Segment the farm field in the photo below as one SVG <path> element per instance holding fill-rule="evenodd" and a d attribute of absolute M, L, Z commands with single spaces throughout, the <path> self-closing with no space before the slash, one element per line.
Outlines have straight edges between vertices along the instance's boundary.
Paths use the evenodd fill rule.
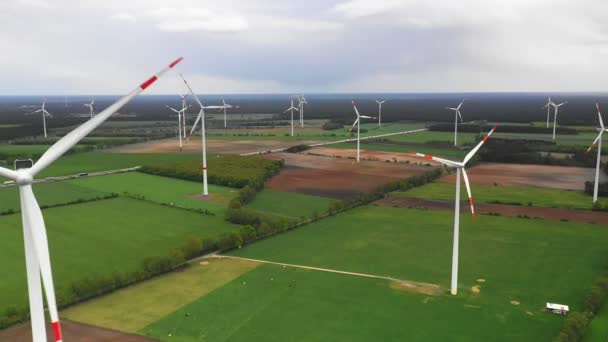
<path fill-rule="evenodd" d="M 589 147 L 596 137 L 598 133 L 581 133 L 574 135 L 556 135 L 556 142 L 561 145 L 569 145 Z M 541 140 L 548 141 L 552 141 L 552 134 L 541 134 L 519 133 L 502 133 L 497 130 L 495 136 L 499 138 L 514 139 Z"/>
<path fill-rule="evenodd" d="M 151 175 L 139 172 L 130 172 L 104 176 L 90 177 L 85 177 L 55 184 L 67 184 L 94 191 L 111 192 L 122 194 L 126 192 L 132 195 L 144 196 L 148 200 L 162 204 L 169 204 L 188 209 L 207 209 L 221 216 L 225 213 L 228 202 L 237 194 L 238 189 L 214 185 L 209 185 L 210 200 L 201 198 L 202 187 L 201 183 L 178 179 Z"/>
<path fill-rule="evenodd" d="M 55 176 L 75 174 L 83 172 L 89 172 L 118 169 L 144 165 L 147 164 L 163 162 L 175 162 L 189 160 L 199 160 L 201 155 L 191 154 L 128 154 L 95 152 L 90 152 L 63 156 L 56 162 L 40 173 L 36 178 L 42 178 L 51 176 Z"/>
<path fill-rule="evenodd" d="M 493 163 L 483 163 L 466 170 L 473 184 L 483 184 L 490 185 L 497 184 L 503 186 L 536 187 L 569 190 L 576 190 L 583 191 L 585 181 L 594 180 L 595 169 L 591 168 L 556 166 L 519 164 Z M 455 173 L 443 177 L 438 181 L 454 184 L 455 180 Z M 608 177 L 604 174 L 600 173 L 600 182 L 608 180 Z"/>
<path fill-rule="evenodd" d="M 243 274 L 257 267 L 257 263 L 239 260 L 219 259 L 214 259 L 203 263 L 196 262 L 181 270 L 157 277 L 145 282 L 134 285 L 69 308 L 61 312 L 61 317 L 75 321 L 131 333 L 135 333 L 152 323 L 224 285 Z"/>
<path fill-rule="evenodd" d="M 48 209 L 43 211 L 47 227 L 53 270 L 57 290 L 58 294 L 72 282 L 96 275 L 109 275 L 115 272 L 128 272 L 138 270 L 144 257 L 165 256 L 173 249 L 181 246 L 190 237 L 215 237 L 221 233 L 236 230 L 236 226 L 226 223 L 222 217 L 201 215 L 183 210 L 126 198 L 118 198 L 95 202 Z M 0 223 L 0 257 L 4 271 L 15 275 L 0 282 L 0 307 L 21 307 L 27 302 L 27 298 L 21 218 L 19 214 L 2 216 Z"/>
<path fill-rule="evenodd" d="M 267 187 L 273 190 L 302 193 L 302 194 L 340 199 L 347 199 L 360 193 L 372 190 L 388 182 L 421 174 L 431 169 L 431 167 L 371 161 L 362 161 L 358 164 L 352 160 L 343 158 L 339 159 L 333 158 L 291 153 L 275 153 L 263 156 L 275 160 L 283 159 L 286 163 L 280 173 L 267 182 Z"/>
<path fill-rule="evenodd" d="M 404 163 L 438 165 L 436 162 L 422 159 L 405 152 L 390 152 L 361 149 L 360 152 L 360 156 L 361 160 L 365 160 L 385 162 L 396 163 Z M 304 154 L 337 158 L 346 158 L 351 160 L 356 158 L 356 144 L 354 149 L 327 147 L 317 147 L 301 152 Z"/>
<path fill-rule="evenodd" d="M 434 155 L 448 158 L 461 159 L 466 155 L 467 150 L 440 148 L 435 148 L 417 145 L 406 145 L 386 143 L 368 143 L 361 141 L 361 150 L 372 151 L 378 151 L 393 152 L 406 153 L 414 151 L 421 153 Z M 352 149 L 356 150 L 356 142 L 350 142 L 346 143 L 342 143 L 331 145 L 331 148 L 340 149 Z M 316 149 L 312 149 L 313 152 Z"/>
<path fill-rule="evenodd" d="M 80 186 L 71 182 L 68 181 L 64 182 L 40 183 L 32 185 L 33 190 L 36 196 L 40 206 L 51 206 L 68 203 L 79 199 L 88 200 L 109 195 L 111 191 L 93 189 L 86 187 Z M 0 212 L 5 212 L 9 210 L 20 211 L 19 189 L 16 185 L 9 187 L 4 187 L 0 188 Z"/>
<path fill-rule="evenodd" d="M 453 143 L 454 136 L 453 132 L 425 131 L 411 134 L 392 136 L 384 138 L 390 141 L 401 142 L 421 143 L 438 142 L 438 141 L 445 142 L 449 142 Z M 474 144 L 476 138 L 480 134 L 470 133 L 458 133 L 458 142 L 459 146 L 468 145 Z"/>
<path fill-rule="evenodd" d="M 603 307 L 593 319 L 583 339 L 583 342 L 605 342 L 608 338 L 608 306 L 604 305 Z"/>
<path fill-rule="evenodd" d="M 556 208 L 590 210 L 592 205 L 592 197 L 586 194 L 582 191 L 568 190 L 514 186 L 497 186 L 482 184 L 476 184 L 476 178 L 471 177 L 473 182 L 471 186 L 473 194 L 473 199 L 478 203 L 497 203 Z M 454 200 L 455 192 L 455 184 L 446 182 L 435 182 L 404 192 L 395 192 L 390 195 L 395 196 L 422 198 L 447 201 Z M 461 200 L 468 200 L 466 190 L 461 189 Z M 608 199 L 600 198 L 601 203 L 608 203 Z"/>
<path fill-rule="evenodd" d="M 298 219 L 302 217 L 310 217 L 316 213 L 320 214 L 326 211 L 334 200 L 324 197 L 307 195 L 290 192 L 277 191 L 270 189 L 265 189 L 257 194 L 256 198 L 247 207 L 263 213 L 270 214 L 291 219 Z"/>

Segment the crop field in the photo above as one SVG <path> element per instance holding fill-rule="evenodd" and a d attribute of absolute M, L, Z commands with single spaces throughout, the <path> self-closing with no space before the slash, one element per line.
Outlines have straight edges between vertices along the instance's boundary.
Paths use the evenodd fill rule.
<path fill-rule="evenodd" d="M 83 172 L 89 172 L 118 169 L 144 165 L 153 163 L 166 162 L 165 163 L 192 160 L 199 160 L 201 155 L 191 154 L 126 154 L 116 153 L 90 152 L 88 153 L 81 153 L 64 156 L 50 166 L 39 174 L 38 178 L 53 176 L 76 174 Z"/>
<path fill-rule="evenodd" d="M 597 133 L 581 133 L 574 135 L 556 135 L 556 142 L 561 145 L 571 145 L 576 146 L 589 147 L 594 140 L 597 136 Z M 519 133 L 501 133 L 498 128 L 494 136 L 499 138 L 514 139 L 539 140 L 548 141 L 552 141 L 552 134 L 541 134 Z"/>
<path fill-rule="evenodd" d="M 466 170 L 469 177 L 473 184 L 499 185 L 525 187 L 537 187 L 568 190 L 576 190 L 580 191 L 584 190 L 584 183 L 594 179 L 595 169 L 589 168 L 557 166 L 539 165 L 493 163 L 484 163 Z M 438 181 L 455 184 L 455 172 L 453 174 L 443 177 Z M 606 174 L 600 173 L 600 182 L 608 180 Z"/>
<path fill-rule="evenodd" d="M 600 311 L 594 318 L 589 328 L 584 337 L 583 342 L 605 342 L 608 338 L 608 306 L 604 305 Z"/>
<path fill-rule="evenodd" d="M 139 268 L 143 259 L 150 256 L 166 256 L 173 249 L 182 245 L 190 237 L 214 237 L 223 232 L 233 231 L 237 227 L 225 222 L 222 217 L 204 215 L 141 201 L 123 198 L 88 203 L 43 210 L 47 228 L 55 282 L 59 293 L 72 282 L 91 276 L 133 271 Z M 26 303 L 27 299 L 21 218 L 19 214 L 2 216 L 0 223 L 0 258 L 5 273 L 14 275 L 3 280 L 0 284 L 0 307 L 21 307 Z"/>
<path fill-rule="evenodd" d="M 282 158 L 286 164 L 279 174 L 275 176 L 267 183 L 267 187 L 274 190 L 300 193 L 309 195 L 340 199 L 346 199 L 363 192 L 370 191 L 388 182 L 411 177 L 428 171 L 431 167 L 373 161 L 362 161 L 358 164 L 352 160 L 344 158 L 339 159 L 302 154 L 286 153 L 273 153 L 263 157 L 277 160 Z"/>
<path fill-rule="evenodd" d="M 310 217 L 315 213 L 319 214 L 326 211 L 334 200 L 322 197 L 289 192 L 277 191 L 270 189 L 266 189 L 257 194 L 254 201 L 247 206 L 257 211 L 291 219 L 298 219 L 301 217 Z"/>
<path fill-rule="evenodd" d="M 421 153 L 434 155 L 449 158 L 459 159 L 463 158 L 467 151 L 458 149 L 436 148 L 428 147 L 417 145 L 406 145 L 386 143 L 371 143 L 361 142 L 361 150 L 372 151 L 394 152 L 405 153 L 411 152 L 413 151 Z M 352 149 L 356 149 L 356 142 L 349 142 L 347 143 L 342 143 L 331 145 L 331 148 Z"/>
<path fill-rule="evenodd" d="M 190 209 L 206 209 L 223 216 L 228 203 L 237 193 L 237 189 L 214 185 L 209 185 L 210 200 L 201 199 L 202 183 L 178 179 L 151 175 L 138 172 L 125 173 L 94 177 L 85 177 L 55 184 L 76 186 L 80 189 L 90 189 L 91 191 L 112 192 L 120 194 L 127 193 L 131 195 L 142 196 L 147 200 L 163 204 L 168 204 Z"/>
<path fill-rule="evenodd" d="M 496 203 L 569 209 L 591 209 L 592 203 L 592 197 L 586 194 L 582 191 L 568 190 L 514 186 L 497 186 L 481 184 L 475 184 L 474 178 L 471 186 L 474 200 L 479 203 Z M 453 201 L 455 194 L 455 184 L 446 182 L 435 182 L 404 192 L 396 192 L 391 195 L 397 196 L 423 198 L 448 201 Z M 468 200 L 466 190 L 461 187 L 461 200 Z M 608 199 L 599 199 L 604 203 L 608 203 Z"/>
<path fill-rule="evenodd" d="M 453 143 L 454 136 L 453 132 L 426 131 L 413 134 L 409 134 L 403 135 L 392 136 L 384 138 L 390 141 L 401 142 L 421 143 L 438 142 L 449 142 Z M 472 145 L 475 141 L 476 137 L 478 137 L 478 134 L 472 133 L 458 133 L 458 143 L 460 146 L 465 145 Z"/>

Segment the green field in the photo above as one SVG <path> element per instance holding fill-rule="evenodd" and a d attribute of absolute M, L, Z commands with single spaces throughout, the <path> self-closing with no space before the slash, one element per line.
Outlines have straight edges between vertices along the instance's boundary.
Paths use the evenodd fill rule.
<path fill-rule="evenodd" d="M 32 145 L 9 145 L 5 144 L 0 146 L 0 155 L 12 156 L 17 157 L 24 157 L 29 158 L 33 155 L 38 155 L 44 153 L 51 145 L 36 144 Z M 71 150 L 76 151 L 84 150 L 85 146 L 83 145 L 77 145 Z"/>
<path fill-rule="evenodd" d="M 608 306 L 604 302 L 603 308 L 597 314 L 593 319 L 583 339 L 584 342 L 604 342 L 608 341 Z"/>
<path fill-rule="evenodd" d="M 264 189 L 262 192 L 258 193 L 254 201 L 247 206 L 257 211 L 291 219 L 298 219 L 302 217 L 310 217 L 315 213 L 320 214 L 326 211 L 334 200 L 327 198 L 296 193 L 277 191 L 268 189 Z"/>
<path fill-rule="evenodd" d="M 375 151 L 398 152 L 402 153 L 415 152 L 440 156 L 448 158 L 461 159 L 465 156 L 468 150 L 448 149 L 436 148 L 413 145 L 414 146 L 406 145 L 402 145 L 387 143 L 367 143 L 361 142 L 361 149 L 364 150 Z M 329 145 L 329 147 L 333 148 L 356 149 L 356 142 L 351 142 L 347 143 L 341 143 L 333 145 Z"/>
<path fill-rule="evenodd" d="M 206 209 L 216 213 L 218 215 L 223 216 L 227 207 L 227 203 L 237 194 L 238 190 L 222 186 L 210 185 L 208 187 L 211 198 L 210 200 L 202 200 L 198 197 L 202 192 L 202 183 L 146 174 L 138 172 L 131 172 L 105 176 L 87 177 L 83 177 L 78 179 L 62 182 L 75 186 L 93 191 L 110 192 L 122 194 L 126 192 L 132 195 L 144 196 L 146 200 L 148 200 L 159 203 L 172 204 L 179 207 L 191 209 Z"/>
<path fill-rule="evenodd" d="M 202 215 L 180 209 L 172 208 L 142 201 L 123 198 L 115 199 L 43 210 L 47 228 L 55 281 L 58 292 L 74 281 L 90 276 L 138 270 L 144 257 L 155 256 L 166 256 L 173 249 L 182 245 L 189 237 L 213 237 L 223 232 L 234 230 L 236 226 L 226 223 L 223 217 Z M 0 281 L 0 307 L 23 306 L 27 299 L 21 218 L 19 214 L 3 216 L 0 222 L 0 258 L 4 272 L 12 275 Z"/>
<path fill-rule="evenodd" d="M 182 270 L 154 278 L 148 281 L 137 284 L 69 308 L 61 312 L 60 316 L 71 320 L 131 333 L 135 333 L 152 323 L 224 285 L 246 272 L 257 267 L 257 263 L 238 260 L 222 259 L 210 260 L 208 265 L 192 264 Z"/>
<path fill-rule="evenodd" d="M 115 153 L 91 152 L 89 153 L 81 153 L 64 156 L 40 173 L 37 177 L 41 178 L 53 176 L 76 174 L 83 172 L 90 172 L 125 168 L 155 163 L 167 163 L 190 160 L 200 160 L 200 154 L 185 154 L 175 153 L 153 154 L 127 154 Z"/>
<path fill-rule="evenodd" d="M 68 203 L 79 199 L 86 200 L 93 199 L 99 196 L 108 195 L 111 191 L 98 190 L 78 185 L 68 181 L 62 182 L 44 183 L 33 184 L 33 189 L 40 206 L 51 206 Z M 17 186 L 0 188 L 0 212 L 4 212 L 8 210 L 20 210 L 19 189 Z"/>
<path fill-rule="evenodd" d="M 392 141 L 401 142 L 423 143 L 434 142 L 449 142 L 453 143 L 454 136 L 453 132 L 424 131 L 424 132 L 386 137 L 385 139 Z M 471 133 L 458 133 L 458 142 L 459 146 L 468 145 L 472 145 L 475 141 L 479 134 Z"/>
<path fill-rule="evenodd" d="M 529 205 L 543 207 L 590 210 L 592 205 L 592 197 L 581 191 L 528 187 L 502 186 L 471 184 L 474 201 L 481 203 L 501 203 L 506 204 Z M 451 183 L 435 182 L 404 192 L 397 192 L 390 194 L 394 196 L 424 198 L 439 200 L 454 200 L 455 192 L 455 185 Z M 468 198 L 465 190 L 461 190 L 461 200 L 467 200 Z M 608 204 L 608 198 L 600 199 L 600 203 Z"/>

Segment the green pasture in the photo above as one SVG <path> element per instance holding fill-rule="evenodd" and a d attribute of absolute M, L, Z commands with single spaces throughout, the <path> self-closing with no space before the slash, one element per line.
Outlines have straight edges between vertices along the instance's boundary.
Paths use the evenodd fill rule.
<path fill-rule="evenodd" d="M 416 145 L 406 145 L 386 143 L 367 143 L 362 141 L 360 146 L 362 150 L 376 151 L 395 152 L 403 153 L 416 152 L 457 159 L 462 159 L 467 151 L 465 150 L 442 148 L 435 148 Z M 333 148 L 356 149 L 356 142 L 349 142 L 347 143 L 341 143 L 327 146 Z"/>
<path fill-rule="evenodd" d="M 426 131 L 414 133 L 401 135 L 391 136 L 384 138 L 390 141 L 401 142 L 408 142 L 420 144 L 432 142 L 448 142 L 453 143 L 454 137 L 453 132 Z M 461 146 L 466 145 L 470 145 L 474 144 L 475 140 L 479 135 L 475 133 L 458 133 L 458 145 Z"/>
<path fill-rule="evenodd" d="M 608 305 L 604 304 L 603 308 L 600 311 L 593 319 L 583 339 L 584 342 L 603 342 L 608 341 Z"/>
<path fill-rule="evenodd" d="M 167 256 L 172 249 L 182 246 L 186 240 L 192 237 L 214 237 L 223 232 L 235 230 L 236 226 L 226 223 L 222 216 L 207 216 L 184 210 L 126 198 L 119 198 L 43 210 L 47 228 L 54 277 L 58 293 L 75 281 L 91 276 L 139 270 L 143 259 L 152 256 Z M 0 221 L 0 258 L 4 274 L 11 274 L 0 281 L 0 307 L 23 307 L 27 302 L 27 297 L 21 215 L 15 214 L 2 217 Z"/>
<path fill-rule="evenodd" d="M 586 194 L 582 191 L 529 187 L 483 185 L 477 184 L 471 184 L 474 201 L 481 203 L 496 203 L 522 205 L 557 208 L 572 209 L 591 209 L 592 203 L 592 197 Z M 436 200 L 454 200 L 455 192 L 455 184 L 451 183 L 434 182 L 405 192 L 397 192 L 390 194 L 394 196 L 407 197 L 426 198 Z M 461 187 L 461 200 L 469 200 L 465 189 Z M 608 204 L 608 198 L 599 198 L 603 204 Z"/>
<path fill-rule="evenodd" d="M 265 189 L 258 193 L 254 201 L 247 207 L 263 213 L 291 219 L 298 219 L 301 217 L 310 217 L 316 213 L 319 214 L 326 212 L 329 207 L 334 200 L 327 198 L 296 193 L 277 191 L 269 189 Z"/>

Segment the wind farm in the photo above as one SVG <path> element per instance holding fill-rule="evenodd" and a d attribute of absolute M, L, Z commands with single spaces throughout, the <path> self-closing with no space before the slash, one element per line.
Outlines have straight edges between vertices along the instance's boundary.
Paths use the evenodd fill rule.
<path fill-rule="evenodd" d="M 5 4 L 18 15 L 44 18 L 84 12 L 91 25 L 80 33 L 59 20 L 34 33 L 5 19 L 11 34 L 50 52 L 45 59 L 37 55 L 2 59 L 5 80 L 0 82 L 0 266 L 4 270 L 0 288 L 0 341 L 64 342 L 77 341 L 155 342 L 234 341 L 513 341 L 596 342 L 608 340 L 608 151 L 602 140 L 607 129 L 601 109 L 608 105 L 598 49 L 603 33 L 592 18 L 560 5 L 532 4 L 563 21 L 556 9 L 568 12 L 578 25 L 567 32 L 551 22 L 541 29 L 526 5 L 461 7 L 343 0 L 332 4 L 216 4 L 190 3 L 182 9 L 145 2 L 118 8 L 113 3 L 87 2 L 79 10 L 43 1 Z M 73 32 L 71 44 L 88 48 L 61 53 L 65 45 L 45 32 Z M 547 55 L 545 48 L 556 43 L 549 30 L 563 39 L 562 54 Z M 436 46 L 449 48 L 449 55 L 437 54 Z M 116 38 L 132 37 L 128 46 Z"/>

